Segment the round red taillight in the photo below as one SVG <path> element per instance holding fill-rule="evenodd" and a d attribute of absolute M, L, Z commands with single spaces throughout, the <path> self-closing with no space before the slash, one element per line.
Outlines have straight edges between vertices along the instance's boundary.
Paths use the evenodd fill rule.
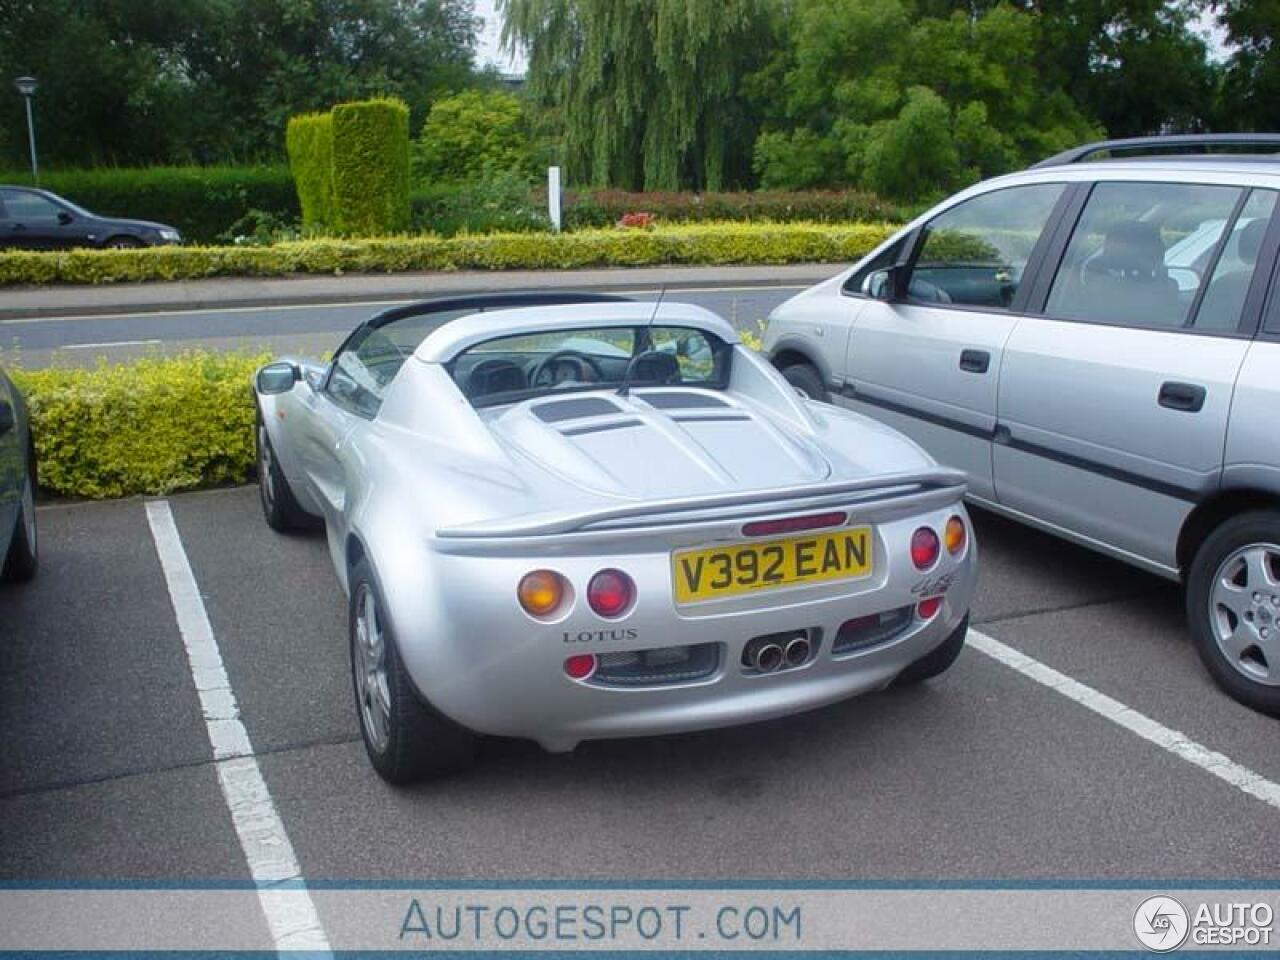
<path fill-rule="evenodd" d="M 940 542 L 938 536 L 934 530 L 928 527 L 920 527 L 912 535 L 910 547 L 911 559 L 916 568 L 920 570 L 926 570 L 932 567 L 938 559 L 940 548 Z"/>
<path fill-rule="evenodd" d="M 545 570 L 538 570 L 526 574 L 519 583 L 517 593 L 520 604 L 526 612 L 535 617 L 544 618 L 552 615 L 559 609 L 567 594 L 566 584 L 562 577 L 553 571 Z"/>
<path fill-rule="evenodd" d="M 917 606 L 917 614 L 920 620 L 928 620 L 934 617 L 940 609 L 943 603 L 943 597 L 935 597 L 921 601 Z"/>
<path fill-rule="evenodd" d="M 948 519 L 944 533 L 945 542 L 948 552 L 953 555 L 957 555 L 963 551 L 967 538 L 967 532 L 963 519 L 957 515 Z"/>
<path fill-rule="evenodd" d="M 589 654 L 579 654 L 567 658 L 564 663 L 564 669 L 567 676 L 574 680 L 586 680 L 595 672 L 597 665 L 597 659 L 595 655 Z"/>
<path fill-rule="evenodd" d="M 595 574 L 588 583 L 587 596 L 588 602 L 593 611 L 604 617 L 617 617 L 629 608 L 635 597 L 635 588 L 631 578 L 621 571 L 614 569 L 606 569 Z"/>

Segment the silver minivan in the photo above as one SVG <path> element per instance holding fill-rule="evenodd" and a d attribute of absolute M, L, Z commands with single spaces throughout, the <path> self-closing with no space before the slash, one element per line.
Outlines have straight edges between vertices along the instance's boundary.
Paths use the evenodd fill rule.
<path fill-rule="evenodd" d="M 1280 282 L 1274 278 L 1280 241 L 1280 135 L 1207 136 L 1106 141 L 1066 152 L 1025 171 L 985 182 L 957 194 L 913 221 L 853 267 L 783 303 L 770 317 L 763 348 L 798 391 L 881 419 L 910 436 L 941 462 L 967 471 L 972 502 L 1185 584 L 1189 627 L 1201 657 L 1219 685 L 1245 704 L 1280 715 L 1280 435 L 1272 418 L 1280 397 Z"/>

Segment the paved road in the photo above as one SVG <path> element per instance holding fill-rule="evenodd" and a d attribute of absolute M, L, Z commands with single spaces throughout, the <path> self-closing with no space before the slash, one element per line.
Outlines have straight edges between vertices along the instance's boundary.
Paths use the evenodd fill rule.
<path fill-rule="evenodd" d="M 1280 809 L 1028 677 L 971 648 L 947 675 L 922 688 L 881 693 L 793 718 L 724 731 L 583 745 L 572 755 L 552 756 L 525 742 L 488 741 L 475 770 L 460 778 L 400 791 L 381 783 L 366 764 L 349 692 L 342 600 L 321 537 L 274 535 L 263 523 L 251 487 L 171 497 L 172 514 L 268 789 L 307 880 L 683 879 L 1008 880 L 1035 878 L 1273 880 L 1280 857 Z M 248 871 L 224 797 L 143 501 L 43 507 L 44 568 L 35 583 L 0 593 L 0 880 L 248 880 Z M 1178 588 L 1055 540 L 979 514 L 982 572 L 974 616 L 984 633 L 1090 687 L 1250 769 L 1274 790 L 1280 777 L 1277 724 L 1220 695 L 1200 669 L 1182 629 Z"/>
<path fill-rule="evenodd" d="M 74 313 L 79 300 L 61 305 L 66 315 L 50 316 L 10 312 L 0 317 L 0 363 L 16 361 L 31 369 L 52 364 L 91 365 L 101 358 L 117 361 L 152 352 L 172 352 L 193 347 L 317 355 L 333 349 L 356 324 L 384 307 L 418 298 L 405 295 L 403 288 L 366 284 L 369 298 L 353 303 L 336 300 L 295 303 L 298 293 L 278 281 L 261 293 L 281 299 L 279 303 L 235 306 L 235 291 L 227 293 L 229 304 L 209 307 L 155 310 L 153 303 L 109 313 Z M 776 270 L 745 274 L 722 270 L 720 274 L 668 272 L 674 284 L 665 296 L 707 307 L 745 329 L 755 329 L 774 307 L 820 277 L 836 272 L 836 267 L 818 267 L 773 277 Z M 541 274 L 540 289 L 598 289 L 653 300 L 663 289 L 663 275 L 650 271 L 637 276 L 616 272 L 593 271 L 560 275 Z M 436 282 L 430 295 L 472 291 L 478 287 L 471 277 Z M 519 286 L 512 277 L 503 276 L 502 290 Z M 308 291 L 313 298 L 332 292 L 328 286 Z M 144 289 L 137 296 L 155 295 Z"/>

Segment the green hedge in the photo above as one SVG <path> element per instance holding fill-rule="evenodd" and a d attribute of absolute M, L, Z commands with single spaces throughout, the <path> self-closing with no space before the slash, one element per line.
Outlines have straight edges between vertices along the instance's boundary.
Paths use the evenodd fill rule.
<path fill-rule="evenodd" d="M 97 214 L 157 221 L 177 227 L 188 242 L 213 243 L 251 209 L 266 211 L 285 220 L 296 220 L 299 214 L 298 201 L 288 169 L 282 166 L 238 167 L 187 167 L 111 168 L 41 172 L 41 185 Z M 29 183 L 29 175 L 0 175 L 0 182 Z"/>
<path fill-rule="evenodd" d="M 904 220 L 903 211 L 872 193 L 854 190 L 834 191 L 769 191 L 712 193 L 664 192 L 629 192 L 616 190 L 568 191 L 563 205 L 563 222 L 568 229 L 614 225 L 626 213 L 647 212 L 664 222 L 749 221 L 841 223 Z M 546 210 L 545 191 L 539 190 L 538 208 Z"/>
<path fill-rule="evenodd" d="M 771 264 L 814 262 L 850 262 L 859 258 L 897 228 L 889 224 L 701 224 L 629 230 L 590 230 L 557 234 L 534 233 L 308 240 L 266 246 L 194 247 L 160 247 L 131 250 L 83 250 L 51 252 L 12 251 L 0 253 L 0 286 L 26 284 L 139 282 L 195 279 L 220 276 L 282 276 L 292 274 L 378 273 L 472 269 L 561 269 L 617 266 Z"/>
<path fill-rule="evenodd" d="M 174 491 L 244 482 L 254 465 L 254 415 L 249 385 L 252 371 L 267 359 L 263 356 L 196 352 L 172 358 L 146 358 L 126 364 L 85 369 L 52 368 L 33 371 L 12 368 L 9 372 L 28 400 L 37 450 L 40 487 L 59 495 L 82 498 L 105 498 L 139 494 L 166 494 Z"/>
<path fill-rule="evenodd" d="M 379 99 L 336 105 L 332 111 L 332 144 L 333 181 L 337 225 L 342 232 L 363 236 L 385 235 L 408 229 L 410 213 L 410 172 L 409 111 L 407 105 L 397 99 Z"/>
<path fill-rule="evenodd" d="M 332 225 L 334 201 L 333 166 L 333 127 L 331 113 L 299 114 L 288 121 L 286 132 L 286 150 L 301 210 L 303 228 L 311 230 L 322 230 Z"/>

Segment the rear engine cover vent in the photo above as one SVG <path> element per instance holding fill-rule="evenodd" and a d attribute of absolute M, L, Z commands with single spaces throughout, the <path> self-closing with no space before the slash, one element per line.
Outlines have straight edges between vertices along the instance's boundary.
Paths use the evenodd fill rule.
<path fill-rule="evenodd" d="M 718 398 L 705 394 L 687 392 L 640 392 L 639 395 L 645 402 L 658 409 L 696 409 L 725 408 L 730 406 Z"/>
<path fill-rule="evenodd" d="M 599 397 L 585 397 L 539 404 L 533 407 L 533 413 L 545 423 L 554 423 L 574 419 L 615 414 L 621 409 L 607 400 Z"/>

